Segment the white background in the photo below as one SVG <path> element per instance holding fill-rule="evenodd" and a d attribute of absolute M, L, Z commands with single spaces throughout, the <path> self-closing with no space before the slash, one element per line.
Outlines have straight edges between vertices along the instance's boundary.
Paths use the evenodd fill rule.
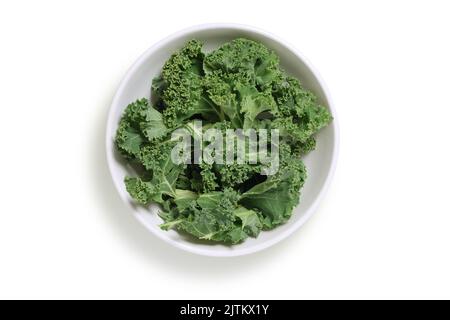
<path fill-rule="evenodd" d="M 0 135 L 1 139 L 0 214 L 0 298 L 411 298 L 450 298 L 450 156 L 448 139 L 450 135 L 450 10 L 445 1 L 209 1 L 2 1 L 0 5 Z M 334 99 L 341 126 L 341 149 L 337 171 L 329 192 L 313 218 L 289 239 L 263 252 L 249 256 L 227 259 L 216 259 L 192 255 L 166 245 L 147 232 L 129 213 L 114 189 L 105 162 L 104 140 L 106 115 L 114 93 L 123 75 L 137 57 L 156 41 L 184 27 L 207 22 L 235 22 L 249 24 L 268 30 L 295 45 L 320 71 Z"/>

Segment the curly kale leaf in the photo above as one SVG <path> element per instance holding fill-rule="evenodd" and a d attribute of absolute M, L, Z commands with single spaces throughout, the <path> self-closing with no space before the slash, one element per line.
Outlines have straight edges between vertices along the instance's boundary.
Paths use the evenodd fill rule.
<path fill-rule="evenodd" d="M 273 95 L 278 106 L 279 114 L 277 118 L 272 121 L 271 127 L 279 129 L 281 134 L 292 138 L 295 142 L 306 143 L 311 137 L 311 136 L 331 122 L 332 118 L 331 114 L 323 106 L 319 105 L 315 96 L 310 92 L 301 87 L 300 83 L 297 79 L 290 77 L 286 77 L 284 81 L 274 86 L 274 90 Z"/>
<path fill-rule="evenodd" d="M 259 210 L 263 218 L 265 228 L 270 229 L 278 225 L 283 223 L 289 219 L 292 213 L 293 208 L 298 204 L 300 190 L 303 185 L 307 175 L 305 166 L 302 161 L 291 154 L 291 148 L 287 145 L 280 146 L 280 168 L 276 175 L 270 176 L 263 182 L 257 184 L 249 190 L 244 193 L 241 198 L 240 203 L 246 207 Z"/>
<path fill-rule="evenodd" d="M 165 229 L 174 228 L 184 231 L 200 239 L 229 243 L 234 244 L 241 242 L 250 236 L 255 237 L 258 235 L 262 227 L 262 223 L 258 215 L 255 211 L 238 206 L 239 194 L 231 189 L 226 189 L 222 192 L 213 192 L 201 194 L 197 197 L 192 193 L 188 193 L 188 198 L 181 211 L 179 205 L 170 212 L 166 212 L 161 215 L 166 222 L 160 227 Z"/>
<path fill-rule="evenodd" d="M 165 201 L 164 196 L 175 198 L 177 197 L 176 184 L 179 175 L 184 170 L 183 166 L 174 164 L 171 160 L 170 155 L 169 155 L 160 160 L 158 166 L 152 166 L 151 174 L 152 178 L 148 181 L 144 181 L 138 177 L 125 177 L 125 183 L 128 191 L 132 197 L 140 203 L 145 205 L 151 202 L 162 203 Z"/>
<path fill-rule="evenodd" d="M 260 43 L 246 39 L 240 38 L 231 41 L 225 44 L 218 49 L 207 55 L 204 61 L 204 67 L 206 74 L 216 70 L 220 70 L 227 74 L 234 74 L 239 75 L 241 79 L 246 79 L 263 89 L 267 86 L 269 86 L 277 79 L 281 76 L 281 72 L 279 68 L 279 60 L 276 54 Z"/>
<path fill-rule="evenodd" d="M 238 219 L 235 213 L 239 196 L 235 191 L 228 189 L 221 192 L 214 192 L 201 194 L 191 206 L 186 210 L 188 214 L 184 213 L 186 217 L 175 226 L 201 239 L 236 243 L 244 240 L 247 236 L 237 221 Z"/>
<path fill-rule="evenodd" d="M 248 86 L 237 85 L 236 89 L 238 90 L 240 98 L 240 110 L 244 117 L 243 125 L 243 129 L 253 128 L 257 126 L 255 123 L 259 115 L 267 111 L 272 114 L 276 113 L 277 106 L 273 98 L 270 89 L 263 92 L 259 92 L 256 88 Z"/>
<path fill-rule="evenodd" d="M 149 142 L 160 139 L 167 135 L 168 131 L 162 120 L 162 114 L 150 106 L 147 99 L 141 99 L 131 103 L 127 106 L 120 121 L 116 136 L 116 145 L 121 152 L 129 157 L 137 158 L 139 154 L 142 146 Z"/>
<path fill-rule="evenodd" d="M 162 76 L 154 79 L 153 83 L 153 87 L 160 95 L 163 101 L 165 107 L 163 111 L 165 123 L 168 127 L 172 128 L 195 115 L 199 114 L 203 116 L 207 119 L 213 120 L 217 119 L 217 113 L 211 102 L 207 98 L 204 94 L 203 81 L 203 71 L 202 67 L 204 55 L 201 50 L 203 44 L 196 40 L 191 40 L 180 50 L 173 55 L 164 65 L 162 71 Z"/>
<path fill-rule="evenodd" d="M 241 227 L 248 235 L 253 237 L 257 237 L 262 228 L 262 223 L 258 214 L 256 211 L 245 208 L 246 207 L 239 206 L 234 212 L 234 213 L 241 221 Z"/>
<path fill-rule="evenodd" d="M 221 111 L 233 124 L 237 128 L 250 128 L 258 115 L 266 111 L 275 113 L 276 105 L 271 93 L 273 81 L 281 77 L 278 58 L 274 53 L 259 43 L 245 39 L 236 39 L 224 45 L 206 56 L 204 62 L 205 76 L 205 87 L 211 101 L 217 105 Z"/>
<path fill-rule="evenodd" d="M 204 79 L 204 86 L 209 99 L 217 106 L 220 120 L 226 120 L 231 121 L 236 128 L 242 127 L 242 121 L 239 115 L 239 111 L 240 109 L 237 98 L 237 92 L 235 92 L 234 84 L 228 80 L 225 74 L 224 75 L 219 69 L 218 71 L 207 73 Z"/>

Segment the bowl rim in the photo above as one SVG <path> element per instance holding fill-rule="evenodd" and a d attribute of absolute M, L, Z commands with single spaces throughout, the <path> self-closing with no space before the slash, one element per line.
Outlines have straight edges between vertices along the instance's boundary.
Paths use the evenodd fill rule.
<path fill-rule="evenodd" d="M 321 201 L 328 190 L 336 169 L 339 150 L 339 126 L 337 116 L 329 90 L 319 72 L 304 55 L 286 40 L 265 30 L 250 25 L 233 23 L 208 23 L 191 26 L 182 29 L 170 35 L 155 43 L 142 54 L 130 67 L 121 81 L 115 94 L 108 112 L 106 131 L 106 159 L 111 178 L 120 197 L 133 212 L 134 217 L 142 223 L 146 229 L 158 238 L 178 248 L 188 252 L 204 256 L 219 257 L 229 257 L 246 255 L 258 252 L 268 248 L 280 242 L 290 236 L 302 226 L 312 215 L 317 209 Z M 141 216 L 135 213 L 131 205 L 123 192 L 121 185 L 124 181 L 119 181 L 115 178 L 113 164 L 115 162 L 113 154 L 113 141 L 110 134 L 115 124 L 114 116 L 116 107 L 120 97 L 123 93 L 126 85 L 134 73 L 146 59 L 162 46 L 186 34 L 211 29 L 225 29 L 245 31 L 259 34 L 283 45 L 302 61 L 314 76 L 323 92 L 330 111 L 333 116 L 333 120 L 330 125 L 333 127 L 333 147 L 331 164 L 324 183 L 319 193 L 307 210 L 303 214 L 301 218 L 294 223 L 282 233 L 260 244 L 256 244 L 250 247 L 227 251 L 201 248 L 187 242 L 179 242 L 164 236 L 155 230 L 148 227 Z"/>

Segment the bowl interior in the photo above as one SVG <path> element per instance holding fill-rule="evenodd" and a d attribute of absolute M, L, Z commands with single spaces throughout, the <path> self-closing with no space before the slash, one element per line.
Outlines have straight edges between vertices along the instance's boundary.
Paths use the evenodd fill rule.
<path fill-rule="evenodd" d="M 193 28 L 176 34 L 158 43 L 141 56 L 129 71 L 121 84 L 113 102 L 110 113 L 107 132 L 107 153 L 110 170 L 115 184 L 122 198 L 129 204 L 137 218 L 153 233 L 164 240 L 180 248 L 196 253 L 214 256 L 227 256 L 240 255 L 257 251 L 270 246 L 290 234 L 302 224 L 312 214 L 332 172 L 336 149 L 335 137 L 336 133 L 336 127 L 334 123 L 321 131 L 317 136 L 317 146 L 316 150 L 307 155 L 304 160 L 308 171 L 308 178 L 302 191 L 301 202 L 294 210 L 292 217 L 287 223 L 272 230 L 262 232 L 257 239 L 250 238 L 241 244 L 229 246 L 194 240 L 190 237 L 173 230 L 163 231 L 158 226 L 162 221 L 157 214 L 158 207 L 154 206 L 147 208 L 136 206 L 126 191 L 123 181 L 124 177 L 133 173 L 117 152 L 113 142 L 118 123 L 123 111 L 128 104 L 139 98 L 150 97 L 150 88 L 153 77 L 159 74 L 164 63 L 174 51 L 183 46 L 185 42 L 193 38 L 203 41 L 205 50 L 209 51 L 232 39 L 243 37 L 259 41 L 273 50 L 279 55 L 282 67 L 290 74 L 298 78 L 304 86 L 316 94 L 321 104 L 330 109 L 330 101 L 320 81 L 306 61 L 295 51 L 272 36 L 249 27 L 237 26 L 216 26 Z"/>

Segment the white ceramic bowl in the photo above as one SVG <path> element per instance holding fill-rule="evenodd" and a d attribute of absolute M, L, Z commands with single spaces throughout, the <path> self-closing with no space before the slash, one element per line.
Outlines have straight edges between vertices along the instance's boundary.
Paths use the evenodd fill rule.
<path fill-rule="evenodd" d="M 338 146 L 338 131 L 336 115 L 329 95 L 323 82 L 317 72 L 305 58 L 296 50 L 284 41 L 269 33 L 249 26 L 230 24 L 208 24 L 188 28 L 168 37 L 154 45 L 143 54 L 129 70 L 120 85 L 115 96 L 109 113 L 106 137 L 107 160 L 114 183 L 121 197 L 129 206 L 135 216 L 147 229 L 158 237 L 174 246 L 193 253 L 210 256 L 237 256 L 256 252 L 271 246 L 287 237 L 300 227 L 312 215 L 328 186 L 336 165 Z M 243 37 L 259 41 L 275 51 L 279 55 L 282 67 L 290 74 L 300 79 L 303 85 L 315 93 L 321 103 L 329 109 L 334 117 L 334 121 L 317 135 L 317 149 L 305 157 L 305 163 L 308 170 L 308 178 L 301 194 L 301 202 L 294 210 L 292 217 L 287 223 L 272 230 L 261 232 L 257 239 L 250 238 L 241 244 L 230 246 L 219 244 L 211 244 L 195 241 L 180 234 L 174 230 L 166 231 L 161 230 L 158 226 L 162 221 L 157 214 L 157 207 L 144 208 L 135 205 L 126 190 L 123 181 L 125 176 L 132 173 L 117 152 L 113 141 L 119 120 L 124 109 L 128 104 L 139 98 L 150 96 L 150 88 L 152 79 L 159 73 L 165 61 L 188 40 L 195 38 L 204 42 L 206 50 L 210 50 L 238 37 Z"/>

